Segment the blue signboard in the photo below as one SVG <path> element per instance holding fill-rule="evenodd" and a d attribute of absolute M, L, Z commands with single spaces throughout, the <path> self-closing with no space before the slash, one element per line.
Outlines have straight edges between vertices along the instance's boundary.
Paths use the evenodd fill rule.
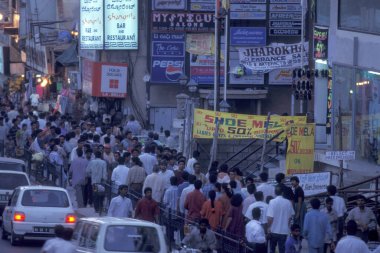
<path fill-rule="evenodd" d="M 179 83 L 179 78 L 185 69 L 185 33 L 168 34 L 170 33 L 153 33 L 152 38 L 152 49 L 151 72 L 151 83 Z"/>
<path fill-rule="evenodd" d="M 230 44 L 233 46 L 259 46 L 266 45 L 266 28 L 264 27 L 231 27 L 230 32 Z"/>

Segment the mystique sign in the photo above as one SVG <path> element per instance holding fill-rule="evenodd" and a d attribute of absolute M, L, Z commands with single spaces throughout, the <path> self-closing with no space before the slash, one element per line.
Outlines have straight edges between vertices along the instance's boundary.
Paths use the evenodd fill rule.
<path fill-rule="evenodd" d="M 171 32 L 210 32 L 214 30 L 214 13 L 182 13 L 178 12 L 174 13 L 168 12 L 152 12 L 152 31 Z"/>

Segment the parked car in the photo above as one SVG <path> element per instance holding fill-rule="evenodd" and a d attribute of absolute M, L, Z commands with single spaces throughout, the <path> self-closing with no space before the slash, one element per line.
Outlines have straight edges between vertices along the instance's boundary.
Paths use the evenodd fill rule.
<path fill-rule="evenodd" d="M 19 159 L 10 158 L 6 157 L 0 157 L 0 170 L 8 170 L 15 171 L 26 172 L 26 165 L 24 161 Z"/>
<path fill-rule="evenodd" d="M 99 218 L 83 218 L 78 221 L 75 227 L 72 242 L 77 247 L 77 252 L 86 253 L 132 252 L 137 252 L 167 253 L 168 251 L 164 235 L 162 228 L 158 225 L 150 222 L 127 218 L 101 217 Z"/>
<path fill-rule="evenodd" d="M 16 245 L 25 239 L 32 240 L 43 240 L 54 236 L 54 227 L 57 225 L 74 228 L 77 217 L 76 218 L 68 192 L 64 188 L 38 185 L 40 186 L 25 186 L 17 187 L 14 191 L 11 198 L 8 203 L 3 212 L 3 226 L 2 239 L 7 239 L 10 234 L 10 240 L 12 245 Z"/>
<path fill-rule="evenodd" d="M 28 175 L 26 173 L 17 171 L 8 171 L 4 170 L 4 171 L 0 170 L 0 213 L 2 214 L 5 206 L 7 205 L 9 199 L 13 193 L 14 189 L 19 186 L 24 186 L 31 185 Z M 2 217 L 0 217 L 0 220 L 2 220 Z"/>

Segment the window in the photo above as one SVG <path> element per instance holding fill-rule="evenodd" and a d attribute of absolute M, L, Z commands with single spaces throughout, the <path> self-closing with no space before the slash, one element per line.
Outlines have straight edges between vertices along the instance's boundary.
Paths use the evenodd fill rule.
<path fill-rule="evenodd" d="M 9 190 L 13 190 L 17 187 L 20 186 L 24 186 L 29 185 L 29 184 L 25 175 L 21 174 L 3 173 L 1 173 L 0 176 L 0 188 L 2 189 Z"/>
<path fill-rule="evenodd" d="M 328 27 L 330 24 L 330 0 L 317 0 L 316 3 L 316 24 Z"/>
<path fill-rule="evenodd" d="M 11 201 L 11 206 L 16 206 L 20 191 L 21 190 L 16 190 L 13 194 Z"/>
<path fill-rule="evenodd" d="M 77 222 L 74 230 L 72 238 L 74 241 L 78 240 L 80 233 L 84 223 L 80 221 L 81 222 Z"/>
<path fill-rule="evenodd" d="M 25 206 L 51 207 L 59 207 L 64 208 L 69 207 L 69 202 L 67 194 L 63 191 L 51 190 L 26 190 L 23 195 L 22 200 L 22 205 Z"/>
<path fill-rule="evenodd" d="M 339 28 L 344 29 L 353 30 L 362 32 L 375 33 L 380 33 L 380 0 L 339 0 Z"/>
<path fill-rule="evenodd" d="M 91 249 L 95 249 L 99 231 L 99 226 L 97 225 L 93 225 L 89 234 L 89 238 L 87 240 L 87 248 Z"/>
<path fill-rule="evenodd" d="M 86 247 L 86 244 L 88 236 L 90 232 L 91 224 L 84 224 L 82 232 L 79 239 L 79 247 Z"/>
<path fill-rule="evenodd" d="M 156 253 L 160 251 L 160 243 L 159 239 L 158 234 L 155 228 L 151 227 L 133 226 L 119 225 L 121 226 L 109 226 L 106 231 L 106 235 L 105 239 L 104 248 L 108 251 L 134 252 L 151 252 Z"/>

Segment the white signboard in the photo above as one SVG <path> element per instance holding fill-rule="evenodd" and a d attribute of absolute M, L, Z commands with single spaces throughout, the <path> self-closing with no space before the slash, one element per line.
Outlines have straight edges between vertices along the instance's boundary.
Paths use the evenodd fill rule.
<path fill-rule="evenodd" d="M 240 63 L 248 69 L 255 71 L 262 72 L 268 72 L 274 69 L 282 69 L 302 67 L 302 56 L 303 58 L 303 65 L 307 64 L 308 60 L 308 43 L 301 44 L 300 42 L 295 44 L 273 44 L 268 46 L 258 47 L 243 47 L 239 48 L 239 59 Z"/>
<path fill-rule="evenodd" d="M 110 2 L 117 2 L 111 4 L 106 1 L 105 6 L 105 15 L 104 48 L 110 50 L 110 49 L 117 50 L 134 50 L 138 49 L 138 0 L 119 0 Z"/>
<path fill-rule="evenodd" d="M 326 191 L 327 186 L 331 184 L 331 173 L 329 172 L 323 172 L 321 173 L 316 173 L 300 174 L 296 174 L 292 175 L 298 177 L 300 181 L 300 185 L 303 189 L 306 197 L 309 196 L 326 192 L 327 190 Z"/>
<path fill-rule="evenodd" d="M 80 41 L 81 49 L 103 49 L 103 0 L 94 0 L 90 1 L 86 0 L 80 0 Z"/>
<path fill-rule="evenodd" d="M 325 158 L 329 160 L 355 160 L 355 151 L 328 151 L 326 152 L 326 156 Z"/>
<path fill-rule="evenodd" d="M 128 68 L 125 66 L 121 66 L 107 65 L 103 64 L 101 68 L 101 87 L 100 92 L 102 97 L 125 97 L 127 93 L 127 78 Z"/>

